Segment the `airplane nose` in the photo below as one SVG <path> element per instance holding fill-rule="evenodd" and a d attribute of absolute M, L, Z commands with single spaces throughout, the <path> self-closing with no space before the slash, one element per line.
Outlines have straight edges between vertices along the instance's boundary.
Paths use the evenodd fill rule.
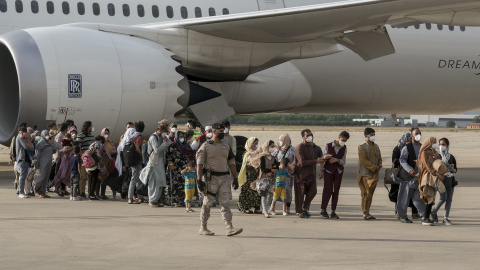
<path fill-rule="evenodd" d="M 17 126 L 19 122 L 25 122 L 32 126 L 36 124 L 40 127 L 44 126 L 46 122 L 47 92 L 47 87 L 44 64 L 40 52 L 36 43 L 28 33 L 22 30 L 17 30 L 0 36 L 0 144 L 8 144 L 10 139 L 17 133 Z"/>

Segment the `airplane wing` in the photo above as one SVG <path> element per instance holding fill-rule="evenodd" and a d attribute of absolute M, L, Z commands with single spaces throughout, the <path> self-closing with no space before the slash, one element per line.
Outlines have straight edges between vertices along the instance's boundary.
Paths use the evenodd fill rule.
<path fill-rule="evenodd" d="M 151 40 L 160 43 L 175 54 L 175 59 L 182 63 L 183 72 L 193 78 L 219 81 L 226 80 L 243 80 L 249 75 L 290 60 L 317 57 L 342 52 L 346 46 L 367 61 L 396 52 L 385 27 L 386 24 L 401 26 L 427 22 L 450 25 L 471 26 L 480 26 L 480 1 L 464 0 L 354 0 L 272 10 L 192 19 L 134 26 L 94 25 L 93 28 L 103 31 L 131 35 Z"/>

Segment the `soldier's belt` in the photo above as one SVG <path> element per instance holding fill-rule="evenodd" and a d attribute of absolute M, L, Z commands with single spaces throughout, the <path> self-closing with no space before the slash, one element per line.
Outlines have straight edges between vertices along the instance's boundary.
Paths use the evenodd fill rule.
<path fill-rule="evenodd" d="M 229 172 L 217 172 L 211 171 L 211 175 L 214 176 L 221 176 L 228 175 L 231 173 Z"/>

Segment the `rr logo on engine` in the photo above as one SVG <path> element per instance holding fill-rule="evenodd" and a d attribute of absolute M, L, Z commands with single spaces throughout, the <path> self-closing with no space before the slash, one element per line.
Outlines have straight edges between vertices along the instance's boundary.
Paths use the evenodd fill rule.
<path fill-rule="evenodd" d="M 82 98 L 82 76 L 79 74 L 69 74 L 68 77 L 68 97 L 71 98 Z"/>

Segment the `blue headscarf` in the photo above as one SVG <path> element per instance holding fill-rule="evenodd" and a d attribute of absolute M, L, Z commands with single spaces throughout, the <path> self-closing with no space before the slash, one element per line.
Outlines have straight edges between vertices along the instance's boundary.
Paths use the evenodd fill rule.
<path fill-rule="evenodd" d="M 406 133 L 405 132 L 399 141 L 398 144 L 397 143 L 399 149 L 402 150 L 404 146 L 405 146 L 407 142 L 411 137 L 411 133 L 407 132 Z"/>

